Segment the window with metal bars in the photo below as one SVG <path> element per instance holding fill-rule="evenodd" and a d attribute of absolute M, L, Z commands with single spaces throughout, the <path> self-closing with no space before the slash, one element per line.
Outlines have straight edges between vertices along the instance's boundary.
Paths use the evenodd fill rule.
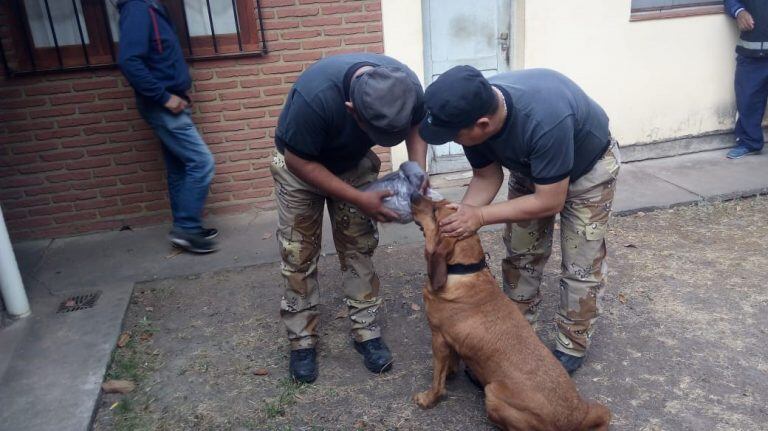
<path fill-rule="evenodd" d="M 115 66 L 119 37 L 119 14 L 116 7 L 117 0 L 0 0 L 0 55 L 7 77 L 53 71 L 84 70 Z M 174 24 L 181 44 L 188 60 L 200 60 L 226 57 L 257 56 L 266 54 L 267 48 L 259 0 L 166 0 L 161 2 L 166 8 Z"/>

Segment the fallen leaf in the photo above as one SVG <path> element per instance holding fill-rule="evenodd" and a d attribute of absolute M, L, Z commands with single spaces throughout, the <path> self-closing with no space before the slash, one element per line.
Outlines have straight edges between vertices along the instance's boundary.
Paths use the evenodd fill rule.
<path fill-rule="evenodd" d="M 348 307 L 344 306 L 339 311 L 335 316 L 334 319 L 343 319 L 348 317 L 349 313 Z"/>
<path fill-rule="evenodd" d="M 627 300 L 626 296 L 625 295 L 620 293 L 619 295 L 618 293 L 618 299 L 622 304 L 626 304 Z"/>
<path fill-rule="evenodd" d="M 257 376 L 265 376 L 269 374 L 268 370 L 265 368 L 258 368 L 254 370 L 253 369 L 252 373 Z"/>
<path fill-rule="evenodd" d="M 154 310 L 153 307 L 145 307 L 145 311 L 150 312 L 152 312 Z"/>
<path fill-rule="evenodd" d="M 153 337 L 153 334 L 149 332 L 145 332 L 140 335 L 139 339 L 143 342 L 147 341 Z"/>
<path fill-rule="evenodd" d="M 639 248 L 635 245 L 630 243 L 629 244 L 625 244 L 624 247 L 629 248 L 636 248 L 634 249 Z"/>
<path fill-rule="evenodd" d="M 110 407 L 109 410 L 112 410 L 119 405 L 119 402 L 117 402 L 113 403 Z"/>
<path fill-rule="evenodd" d="M 262 240 L 264 240 L 268 239 L 272 237 L 272 233 L 270 232 L 265 233 L 262 237 Z"/>
<path fill-rule="evenodd" d="M 133 382 L 126 380 L 107 380 L 102 385 L 102 390 L 106 393 L 119 393 L 123 394 L 131 392 L 135 389 L 135 385 Z"/>
<path fill-rule="evenodd" d="M 421 310 L 421 308 L 418 304 L 414 303 L 411 303 L 410 307 L 413 311 L 417 311 Z"/>
<path fill-rule="evenodd" d="M 646 213 L 641 211 L 639 212 L 637 212 L 637 216 L 640 217 L 642 217 L 646 215 Z"/>
<path fill-rule="evenodd" d="M 131 337 L 130 333 L 128 332 L 123 332 L 119 337 L 117 343 L 117 347 L 122 348 L 127 344 Z"/>

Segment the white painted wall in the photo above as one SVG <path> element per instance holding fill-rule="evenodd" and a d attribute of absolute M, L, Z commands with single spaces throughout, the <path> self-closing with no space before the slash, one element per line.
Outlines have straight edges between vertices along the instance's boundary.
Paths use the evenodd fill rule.
<path fill-rule="evenodd" d="M 516 0 L 513 6 L 517 28 L 513 29 L 515 52 L 514 68 L 546 67 L 559 70 L 573 79 L 609 113 L 613 134 L 625 145 L 662 141 L 732 129 L 735 117 L 733 78 L 735 63 L 734 46 L 738 36 L 733 21 L 725 14 L 636 22 L 630 22 L 630 0 L 585 0 L 579 1 L 545 0 Z M 420 0 L 382 0 L 385 53 L 401 60 L 423 77 L 423 44 Z M 393 148 L 393 167 L 407 158 L 404 146 Z"/>
<path fill-rule="evenodd" d="M 625 145 L 673 139 L 732 128 L 735 117 L 735 104 L 733 92 L 733 76 L 735 68 L 734 50 L 737 33 L 733 22 L 726 14 L 636 22 L 630 22 L 630 0 L 585 0 L 577 2 L 566 2 L 559 0 L 537 0 L 525 2 L 525 46 L 524 63 L 526 68 L 545 67 L 559 70 L 573 79 L 608 112 L 614 135 Z"/>

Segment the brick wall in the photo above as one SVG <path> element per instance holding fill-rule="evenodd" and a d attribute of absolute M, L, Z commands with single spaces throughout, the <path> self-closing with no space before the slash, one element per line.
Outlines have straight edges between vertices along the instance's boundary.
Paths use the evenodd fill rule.
<path fill-rule="evenodd" d="M 15 240 L 67 236 L 81 233 L 166 222 L 170 217 L 161 152 L 153 134 L 135 110 L 132 91 L 118 71 L 114 70 L 48 74 L 32 77 L 0 79 L 0 201 L 11 235 Z M 269 54 L 264 57 L 197 62 L 192 64 L 194 119 L 216 159 L 216 172 L 207 206 L 208 214 L 223 214 L 268 209 L 274 206 L 272 182 L 268 167 L 273 146 L 273 133 L 285 95 L 299 74 L 316 60 L 331 54 L 359 51 L 383 53 L 380 0 L 261 0 Z M 389 151 L 378 148 L 384 170 L 391 169 Z"/>

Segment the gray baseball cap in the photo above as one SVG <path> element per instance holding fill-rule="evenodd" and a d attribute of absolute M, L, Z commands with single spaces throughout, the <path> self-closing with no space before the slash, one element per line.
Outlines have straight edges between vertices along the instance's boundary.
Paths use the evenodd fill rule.
<path fill-rule="evenodd" d="M 391 147 L 403 141 L 414 122 L 414 114 L 420 114 L 415 108 L 423 106 L 423 91 L 421 85 L 409 76 L 406 70 L 392 66 L 378 66 L 364 72 L 353 80 L 350 87 L 350 99 L 357 112 L 363 129 L 375 143 L 382 146 Z"/>

